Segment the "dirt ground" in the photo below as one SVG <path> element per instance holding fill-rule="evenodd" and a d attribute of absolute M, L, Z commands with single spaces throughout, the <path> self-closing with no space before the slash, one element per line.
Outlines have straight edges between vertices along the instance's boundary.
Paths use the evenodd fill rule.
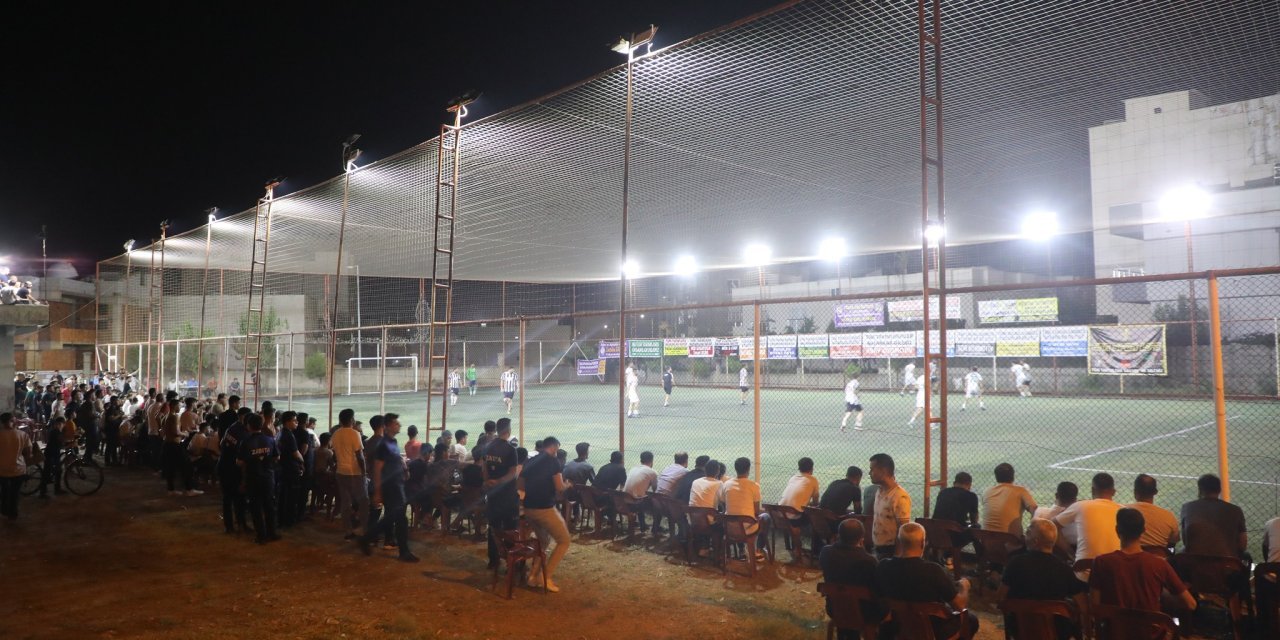
<path fill-rule="evenodd" d="M 223 534 L 217 489 L 195 498 L 167 497 L 160 479 L 149 471 L 109 469 L 104 489 L 92 497 L 61 496 L 47 501 L 23 497 L 19 521 L 0 523 L 0 577 L 5 587 L 0 603 L 0 638 L 462 638 L 649 639 L 705 637 L 790 639 L 826 637 L 822 601 L 814 590 L 821 574 L 815 568 L 791 564 L 786 550 L 753 580 L 704 565 L 690 567 L 646 535 L 615 541 L 577 536 L 555 579 L 562 592 L 548 595 L 519 586 L 510 602 L 491 591 L 483 542 L 419 530 L 411 533 L 411 547 L 423 560 L 415 565 L 396 563 L 394 553 L 379 550 L 368 559 L 330 523 L 310 521 L 286 531 L 283 540 L 266 546 L 253 545 L 249 536 Z M 975 603 L 984 628 L 980 638 L 1003 638 L 986 603 Z"/>

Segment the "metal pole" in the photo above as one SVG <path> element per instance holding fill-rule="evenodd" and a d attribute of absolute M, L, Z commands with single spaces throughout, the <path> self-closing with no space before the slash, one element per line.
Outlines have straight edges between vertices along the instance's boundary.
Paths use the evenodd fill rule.
<path fill-rule="evenodd" d="M 1280 397 L 1280 319 L 1273 317 L 1273 352 L 1275 356 L 1276 395 Z"/>
<path fill-rule="evenodd" d="M 357 358 L 363 358 L 362 318 L 361 305 L 361 288 L 360 267 L 358 263 L 354 266 L 356 273 L 355 277 L 357 328 Z M 359 360 L 360 364 L 359 368 L 363 368 L 363 360 Z"/>
<path fill-rule="evenodd" d="M 621 222 L 620 230 L 621 242 L 621 251 L 619 305 L 619 339 L 618 396 L 617 400 L 619 437 L 619 450 L 625 453 L 625 426 L 626 400 L 623 360 L 627 355 L 627 327 L 626 310 L 628 277 L 626 270 L 628 255 L 629 176 L 630 170 L 631 132 L 633 101 L 633 75 L 634 49 L 628 44 L 626 71 L 622 197 Z"/>
<path fill-rule="evenodd" d="M 538 343 L 538 356 L 539 380 L 540 384 L 546 382 L 543 378 L 543 342 L 540 340 Z"/>
<path fill-rule="evenodd" d="M 754 305 L 753 340 L 753 414 L 754 436 L 754 458 L 755 480 L 758 485 L 761 481 L 762 451 L 761 402 L 760 386 L 761 374 L 761 350 L 760 346 L 761 336 L 761 303 L 757 300 Z"/>
<path fill-rule="evenodd" d="M 162 387 L 164 382 L 164 374 L 163 353 L 164 349 L 163 328 L 163 308 L 165 256 L 168 223 L 161 223 L 160 250 L 160 271 L 158 303 L 156 309 L 156 340 L 158 348 L 157 361 L 157 379 Z"/>
<path fill-rule="evenodd" d="M 274 346 L 275 350 L 274 377 L 275 394 L 278 398 L 280 394 L 280 374 L 281 352 L 281 345 L 275 342 Z"/>
<path fill-rule="evenodd" d="M 288 387 L 287 406 L 290 411 L 292 409 L 294 386 L 294 372 L 295 366 L 294 358 L 295 334 L 289 333 L 289 345 L 288 352 L 289 356 L 288 379 Z"/>
<path fill-rule="evenodd" d="M 211 247 L 211 237 L 213 224 L 212 220 L 207 225 L 205 252 L 205 260 L 201 298 L 201 311 L 198 337 L 197 364 L 195 375 L 199 388 L 203 375 L 203 340 L 205 336 L 205 326 Z M 211 209 L 210 216 L 212 218 L 213 214 Z"/>
<path fill-rule="evenodd" d="M 519 398 L 518 396 L 519 410 L 518 415 L 520 444 L 525 445 L 525 422 L 524 418 L 525 410 L 525 398 L 527 391 L 525 372 L 525 351 L 526 329 L 526 320 L 522 318 L 519 325 L 518 365 L 519 367 Z"/>
<path fill-rule="evenodd" d="M 1220 309 L 1220 300 L 1217 277 L 1214 273 L 1210 272 L 1208 281 L 1209 291 L 1210 317 L 1213 360 L 1215 418 L 1217 428 L 1219 473 L 1222 483 L 1222 500 L 1230 501 L 1230 485 L 1225 397 L 1225 387 L 1223 363 Z"/>
<path fill-rule="evenodd" d="M 1198 361 L 1198 348 L 1197 299 L 1194 278 L 1189 278 L 1188 282 L 1189 292 L 1189 317 L 1191 324 L 1191 368 L 1193 392 L 1199 388 Z M 1191 222 L 1188 218 L 1184 223 L 1184 232 L 1187 256 L 1187 270 L 1189 274 L 1194 271 L 1192 233 Z"/>
<path fill-rule="evenodd" d="M 387 357 L 386 356 L 386 350 L 388 331 L 386 326 L 383 326 L 381 334 L 381 341 L 379 351 L 379 367 L 379 382 L 378 386 L 379 392 L 379 414 L 385 414 L 385 378 Z M 357 282 L 359 277 L 357 274 Z"/>
<path fill-rule="evenodd" d="M 341 207 L 334 289 L 334 297 L 332 307 L 332 325 L 329 329 L 330 336 L 327 383 L 328 409 L 327 423 L 333 426 L 333 382 L 336 360 L 336 330 L 338 311 L 340 286 L 343 270 L 342 262 L 346 220 L 348 210 L 349 196 L 350 170 L 344 172 L 343 193 Z M 429 422 L 425 428 L 430 428 Z"/>

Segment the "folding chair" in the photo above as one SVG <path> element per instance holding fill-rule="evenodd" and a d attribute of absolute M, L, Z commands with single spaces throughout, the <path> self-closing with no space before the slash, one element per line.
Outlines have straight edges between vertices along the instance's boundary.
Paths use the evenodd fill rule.
<path fill-rule="evenodd" d="M 1243 616 L 1244 603 L 1248 590 L 1248 569 L 1239 558 L 1198 555 L 1194 554 L 1176 554 L 1168 559 L 1176 573 L 1181 577 L 1198 601 L 1206 600 L 1222 606 L 1228 611 L 1232 624 L 1232 634 L 1238 640 L 1242 637 L 1241 620 Z"/>
<path fill-rule="evenodd" d="M 939 564 L 945 564 L 943 560 L 948 556 L 953 560 L 953 574 L 958 579 L 961 573 L 960 550 L 956 543 L 956 538 L 966 533 L 965 528 L 953 521 L 949 520 L 922 518 L 916 518 L 915 522 L 923 527 L 925 531 L 928 549 L 934 554 Z"/>
<path fill-rule="evenodd" d="M 712 508 L 688 506 L 684 508 L 688 517 L 689 529 L 685 544 L 686 550 L 686 561 L 692 565 L 695 556 L 696 541 L 701 537 L 706 537 L 709 542 L 709 558 L 721 558 L 720 548 L 723 543 L 723 530 L 720 513 Z"/>
<path fill-rule="evenodd" d="M 804 554 L 801 524 L 804 520 L 804 513 L 790 506 L 773 504 L 761 504 L 762 509 L 770 515 L 771 527 L 769 538 L 770 551 L 776 550 L 775 534 L 780 532 L 784 534 L 784 546 L 791 553 L 792 562 L 799 561 Z"/>
<path fill-rule="evenodd" d="M 863 640 L 875 640 L 878 634 L 879 624 L 866 622 L 862 614 L 862 603 L 876 600 L 868 587 L 821 582 L 817 586 L 817 591 L 826 598 L 829 617 L 827 628 L 827 640 L 833 640 L 837 631 L 859 632 Z"/>
<path fill-rule="evenodd" d="M 1002 571 L 1007 562 L 1011 552 L 1024 548 L 1024 541 L 1019 537 L 1006 532 L 977 529 L 972 529 L 968 531 L 974 540 L 978 558 L 979 567 L 983 572 L 983 579 L 979 580 L 981 590 L 985 585 L 985 579 L 990 571 Z"/>
<path fill-rule="evenodd" d="M 754 578 L 756 573 L 757 540 L 760 533 L 758 529 L 748 534 L 748 528 L 753 524 L 760 526 L 767 526 L 755 517 L 749 516 L 734 516 L 724 515 L 722 519 L 724 532 L 723 559 L 723 572 L 727 574 L 730 549 L 739 544 L 746 545 L 746 560 L 749 570 L 749 576 Z"/>
<path fill-rule="evenodd" d="M 1178 629 L 1172 618 L 1162 613 L 1131 609 L 1105 605 L 1097 605 L 1092 608 L 1092 616 L 1096 640 L 1130 640 L 1134 639 L 1171 640 L 1178 638 Z"/>
<path fill-rule="evenodd" d="M 1006 622 L 1005 637 L 1009 640 L 1054 640 L 1058 638 L 1056 623 L 1056 618 L 1063 618 L 1074 622 L 1079 625 L 1079 618 L 1066 601 L 1049 600 L 1007 599 L 998 603 L 999 608 L 1006 615 L 1006 619 L 1011 618 L 1015 621 L 1016 633 L 1010 632 L 1010 625 Z"/>
<path fill-rule="evenodd" d="M 955 640 L 968 637 L 972 634 L 968 629 L 968 609 L 953 612 L 943 604 L 931 602 L 924 603 L 888 600 L 889 607 L 898 626 L 896 637 L 901 640 Z M 945 638 L 937 637 L 932 622 L 935 618 L 944 620 L 959 615 L 961 623 L 960 628 L 953 634 Z"/>
<path fill-rule="evenodd" d="M 546 593 L 546 558 L 540 542 L 536 537 L 532 535 L 522 526 L 520 529 L 500 531 L 498 542 L 499 557 L 507 563 L 506 590 L 506 598 L 511 599 L 513 594 L 514 582 L 518 574 L 517 565 L 522 562 L 536 559 L 541 568 L 543 580 L 543 592 Z M 496 587 L 498 580 L 498 568 L 495 566 L 492 572 L 492 579 L 491 588 Z"/>
<path fill-rule="evenodd" d="M 1280 563 L 1263 563 L 1255 566 L 1254 573 L 1254 582 L 1256 605 L 1256 610 L 1258 614 L 1257 628 L 1264 633 L 1261 637 L 1280 638 Z"/>

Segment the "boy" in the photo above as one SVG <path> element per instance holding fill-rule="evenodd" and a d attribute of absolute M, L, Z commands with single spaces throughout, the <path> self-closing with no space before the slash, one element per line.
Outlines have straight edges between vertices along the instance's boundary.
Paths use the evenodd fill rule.
<path fill-rule="evenodd" d="M 980 410 L 985 411 L 985 405 L 982 396 L 981 386 L 982 376 L 978 371 L 978 367 L 974 366 L 969 373 L 965 375 L 964 379 L 965 395 L 961 410 L 963 411 L 967 409 L 967 403 L 969 398 L 977 398 Z"/>
<path fill-rule="evenodd" d="M 844 432 L 846 428 L 849 417 L 856 412 L 857 416 L 855 422 L 854 430 L 857 431 L 863 430 L 862 426 L 863 416 L 863 408 L 859 401 L 858 392 L 859 386 L 858 375 L 855 373 L 847 383 L 844 390 L 845 402 L 846 411 L 842 420 L 840 431 Z"/>
<path fill-rule="evenodd" d="M 506 371 L 501 374 L 500 381 L 500 389 L 502 393 L 507 415 L 511 414 L 514 396 L 519 387 L 517 375 L 513 368 L 509 367 Z"/>

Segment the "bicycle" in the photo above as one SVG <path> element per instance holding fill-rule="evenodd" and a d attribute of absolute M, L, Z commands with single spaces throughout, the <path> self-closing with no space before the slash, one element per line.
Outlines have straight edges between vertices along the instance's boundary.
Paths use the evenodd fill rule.
<path fill-rule="evenodd" d="M 79 447 L 65 449 L 61 454 L 61 476 L 54 480 L 61 486 L 73 494 L 79 496 L 88 496 L 98 491 L 104 483 L 105 478 L 102 468 L 95 463 L 84 460 L 79 453 Z M 43 479 L 43 471 L 41 467 L 28 467 L 27 475 L 20 488 L 22 495 L 29 496 L 39 492 Z"/>

